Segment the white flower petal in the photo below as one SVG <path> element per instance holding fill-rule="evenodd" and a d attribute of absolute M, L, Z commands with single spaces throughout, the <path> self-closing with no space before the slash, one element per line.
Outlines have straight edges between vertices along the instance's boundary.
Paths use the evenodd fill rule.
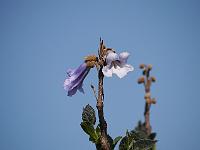
<path fill-rule="evenodd" d="M 108 66 L 104 66 L 102 70 L 103 74 L 107 77 L 112 77 L 112 72 L 111 68 L 110 70 Z"/>
<path fill-rule="evenodd" d="M 119 54 L 119 58 L 120 62 L 124 64 L 127 63 L 127 60 L 130 54 L 127 52 L 123 52 Z"/>
<path fill-rule="evenodd" d="M 110 66 L 113 61 L 119 60 L 119 56 L 115 53 L 113 52 L 109 52 L 106 58 L 106 62 L 108 66 L 109 65 Z"/>
<path fill-rule="evenodd" d="M 127 76 L 127 73 L 134 70 L 134 68 L 130 65 L 126 64 L 121 67 L 117 66 L 116 68 L 112 67 L 112 72 L 116 74 L 119 78 L 123 78 L 126 74 Z"/>
<path fill-rule="evenodd" d="M 114 67 L 111 68 L 113 73 L 115 74 L 120 78 L 121 78 L 125 75 L 122 69 L 123 68 L 121 68 L 118 66 Z"/>

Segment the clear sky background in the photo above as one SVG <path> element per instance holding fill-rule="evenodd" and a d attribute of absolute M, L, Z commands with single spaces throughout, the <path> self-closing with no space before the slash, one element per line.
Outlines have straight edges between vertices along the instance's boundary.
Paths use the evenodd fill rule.
<path fill-rule="evenodd" d="M 153 64 L 152 74 L 157 78 L 157 82 L 152 85 L 152 96 L 156 98 L 158 103 L 151 108 L 151 122 L 153 129 L 157 133 L 157 150 L 186 150 L 199 148 L 200 123 L 199 119 L 200 111 L 199 89 L 200 63 L 199 59 L 200 51 L 200 2 L 196 0 L 143 0 L 111 1 L 105 0 L 97 1 L 39 0 L 0 0 L 0 7 L 0 130 L 0 150 L 91 150 L 96 148 L 89 142 L 87 137 L 80 127 L 82 108 L 89 103 L 95 108 L 96 102 L 90 87 L 91 82 L 97 87 L 97 71 L 93 68 L 84 83 L 85 94 L 79 93 L 69 98 L 63 89 L 63 82 L 68 68 L 76 68 L 82 63 L 84 56 L 91 54 L 97 54 L 100 36 L 104 39 L 106 46 L 115 48 L 119 53 L 125 50 L 132 53 L 128 62 L 134 66 L 135 70 L 122 79 L 116 77 L 110 78 L 105 78 L 105 117 L 108 123 L 108 132 L 113 137 L 124 135 L 127 129 L 132 130 L 139 120 L 143 120 L 144 102 L 144 87 L 137 84 L 137 79 L 141 75 L 141 71 L 138 67 L 140 63 L 149 63 Z"/>

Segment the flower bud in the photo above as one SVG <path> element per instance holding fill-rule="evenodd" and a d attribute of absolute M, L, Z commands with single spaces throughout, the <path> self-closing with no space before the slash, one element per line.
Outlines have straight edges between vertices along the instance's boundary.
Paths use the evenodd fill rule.
<path fill-rule="evenodd" d="M 145 68 L 145 64 L 140 64 L 140 69 L 144 69 Z"/>
<path fill-rule="evenodd" d="M 154 82 L 156 81 L 156 78 L 155 77 L 151 77 L 151 81 Z"/>
<path fill-rule="evenodd" d="M 152 70 L 152 65 L 150 63 L 148 66 L 149 71 L 150 70 Z"/>
<path fill-rule="evenodd" d="M 154 104 L 156 104 L 156 101 L 154 97 L 152 100 L 151 98 L 151 103 Z"/>
<path fill-rule="evenodd" d="M 147 72 L 147 70 L 145 68 L 143 71 L 143 75 L 145 76 Z"/>
<path fill-rule="evenodd" d="M 144 83 L 145 82 L 145 78 L 143 76 L 138 79 L 138 84 Z"/>

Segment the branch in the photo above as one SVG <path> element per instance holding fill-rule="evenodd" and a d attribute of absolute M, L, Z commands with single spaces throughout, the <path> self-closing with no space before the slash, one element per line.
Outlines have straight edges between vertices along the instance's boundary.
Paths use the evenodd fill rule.
<path fill-rule="evenodd" d="M 144 116 L 145 120 L 145 130 L 148 136 L 149 134 L 150 136 L 152 129 L 150 123 L 150 110 L 151 104 L 155 104 L 156 102 L 157 101 L 153 98 L 152 100 L 150 91 L 151 83 L 154 82 L 155 82 L 155 77 L 150 77 L 150 72 L 152 68 L 152 65 L 148 65 L 142 64 L 141 63 L 140 68 L 143 69 L 143 76 L 138 79 L 138 83 L 140 84 L 143 83 L 145 88 L 145 97 L 144 97 L 146 101 L 145 104 Z"/>
<path fill-rule="evenodd" d="M 100 68 L 98 74 L 98 80 L 99 78 L 98 87 L 98 93 L 97 104 L 96 106 L 98 110 L 99 124 L 100 124 L 101 136 L 100 141 L 102 150 L 110 150 L 110 145 L 108 141 L 107 128 L 107 124 L 104 118 L 104 114 L 103 107 L 104 107 L 103 102 L 104 97 L 103 88 L 103 82 L 104 76 L 102 71 L 103 65 L 104 59 L 103 61 L 104 54 L 104 50 L 105 46 L 103 44 L 103 40 L 100 41 L 99 58 L 100 60 L 98 61 L 102 62 L 100 64 Z"/>

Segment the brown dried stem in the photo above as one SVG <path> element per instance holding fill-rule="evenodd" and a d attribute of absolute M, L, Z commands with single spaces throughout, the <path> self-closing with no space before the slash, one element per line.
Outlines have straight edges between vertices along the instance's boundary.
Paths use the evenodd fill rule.
<path fill-rule="evenodd" d="M 100 64 L 99 62 L 100 68 L 98 74 L 98 80 L 99 78 L 98 87 L 98 93 L 97 104 L 96 106 L 98 110 L 99 124 L 100 124 L 101 136 L 100 141 L 101 145 L 101 149 L 104 150 L 110 150 L 110 145 L 108 141 L 107 128 L 107 124 L 105 120 L 104 115 L 103 106 L 104 108 L 103 102 L 104 98 L 103 87 L 103 82 L 104 76 L 102 71 L 104 59 L 105 52 L 104 49 L 105 51 L 105 46 L 103 44 L 103 40 L 100 40 L 99 56 L 99 60 Z"/>

